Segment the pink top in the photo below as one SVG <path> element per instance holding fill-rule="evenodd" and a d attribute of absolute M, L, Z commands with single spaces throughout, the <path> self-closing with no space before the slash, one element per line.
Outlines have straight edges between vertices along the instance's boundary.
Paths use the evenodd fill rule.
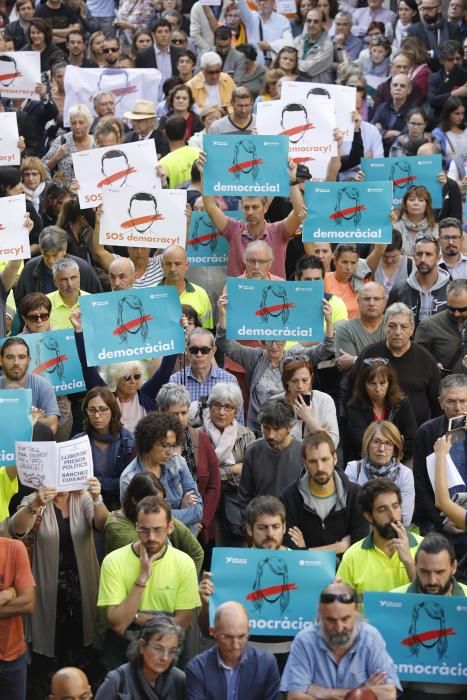
<path fill-rule="evenodd" d="M 284 225 L 283 221 L 272 223 L 265 222 L 265 228 L 262 235 L 255 239 L 248 230 L 245 222 L 228 218 L 228 222 L 222 233 L 223 237 L 229 242 L 229 248 L 227 268 L 227 275 L 231 277 L 238 277 L 245 271 L 244 256 L 244 251 L 248 244 L 255 240 L 262 240 L 268 243 L 274 251 L 274 259 L 271 268 L 271 278 L 274 279 L 272 275 L 276 275 L 283 279 L 285 278 L 285 261 L 287 245 L 290 237 Z"/>

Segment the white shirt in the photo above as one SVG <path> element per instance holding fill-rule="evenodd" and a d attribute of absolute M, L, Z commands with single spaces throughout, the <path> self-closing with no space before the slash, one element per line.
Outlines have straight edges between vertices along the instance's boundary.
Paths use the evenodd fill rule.
<path fill-rule="evenodd" d="M 271 44 L 272 50 L 276 52 L 285 45 L 293 46 L 293 39 L 289 22 L 286 17 L 273 11 L 268 20 L 261 19 L 262 27 L 263 40 Z M 257 62 L 263 64 L 264 62 L 264 55 L 262 51 L 258 46 L 258 42 L 261 41 L 260 30 L 260 16 L 258 12 L 250 10 L 247 4 L 246 0 L 238 0 L 238 5 L 240 12 L 241 19 L 246 26 L 249 43 L 254 45 L 258 53 Z"/>

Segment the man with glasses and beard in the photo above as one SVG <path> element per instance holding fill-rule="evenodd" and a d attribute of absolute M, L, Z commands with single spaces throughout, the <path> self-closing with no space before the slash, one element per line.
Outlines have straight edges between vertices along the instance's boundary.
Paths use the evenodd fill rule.
<path fill-rule="evenodd" d="M 370 689 L 378 700 L 395 700 L 397 693 L 401 688 L 391 657 L 387 654 L 385 642 L 375 627 L 361 620 L 358 608 L 358 596 L 350 586 L 344 583 L 332 583 L 324 588 L 320 595 L 317 619 L 311 626 L 299 632 L 295 638 L 281 682 L 281 691 L 287 694 L 287 700 L 309 700 L 310 696 L 314 698 L 343 697 L 354 688 Z"/>
<path fill-rule="evenodd" d="M 366 483 L 362 488 L 359 498 L 359 503 L 364 516 L 373 528 L 371 534 L 353 545 L 345 552 L 337 572 L 338 577 L 361 593 L 365 591 L 389 591 L 396 587 L 409 583 L 415 579 L 415 568 L 414 555 L 422 538 L 406 530 L 402 523 L 401 504 L 401 494 L 398 486 L 391 480 L 384 478 L 377 478 Z"/>

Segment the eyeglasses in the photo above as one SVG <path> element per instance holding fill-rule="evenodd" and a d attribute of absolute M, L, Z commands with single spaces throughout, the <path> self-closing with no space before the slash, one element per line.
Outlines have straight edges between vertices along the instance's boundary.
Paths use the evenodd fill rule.
<path fill-rule="evenodd" d="M 349 594 L 351 593 L 321 593 L 320 598 L 320 603 L 325 604 L 329 604 L 337 601 L 344 604 L 358 603 L 359 601 L 358 595 L 355 593 Z"/>
<path fill-rule="evenodd" d="M 284 365 L 294 361 L 301 361 L 305 362 L 310 363 L 310 357 L 306 355 L 302 354 L 296 354 L 294 355 L 289 355 L 284 361 Z"/>
<path fill-rule="evenodd" d="M 246 261 L 248 264 L 255 265 L 264 265 L 270 263 L 272 259 L 257 259 L 247 258 Z"/>
<path fill-rule="evenodd" d="M 445 234 L 440 236 L 440 240 L 447 241 L 456 241 L 461 240 L 462 236 L 457 234 L 455 235 L 449 235 Z"/>
<path fill-rule="evenodd" d="M 111 408 L 104 406 L 106 407 L 91 407 L 86 409 L 87 414 L 91 416 L 101 415 L 102 414 L 103 415 L 109 412 Z"/>
<path fill-rule="evenodd" d="M 155 443 L 158 444 L 163 450 L 168 451 L 172 451 L 176 449 L 177 448 L 177 444 L 175 443 Z"/>
<path fill-rule="evenodd" d="M 37 323 L 47 321 L 50 317 L 49 311 L 44 313 L 38 313 L 36 314 L 32 313 L 27 315 L 26 317 L 28 321 Z"/>
<path fill-rule="evenodd" d="M 118 47 L 110 47 L 102 49 L 102 53 L 106 54 L 111 53 L 115 53 L 119 51 L 121 49 Z"/>
<path fill-rule="evenodd" d="M 157 536 L 161 536 L 167 531 L 168 527 L 166 525 L 165 527 L 161 526 L 153 528 L 149 528 L 141 527 L 137 526 L 136 529 L 139 534 L 144 537 L 145 537 L 153 533 Z"/>
<path fill-rule="evenodd" d="M 214 69 L 216 70 L 205 71 L 207 75 L 217 75 L 221 73 L 221 69 Z"/>
<path fill-rule="evenodd" d="M 389 361 L 387 358 L 366 358 L 363 360 L 363 364 L 370 367 L 375 366 L 384 366 L 388 365 Z"/>
<path fill-rule="evenodd" d="M 133 378 L 135 381 L 139 381 L 141 379 L 142 375 L 141 373 L 137 373 L 133 374 L 127 375 L 121 378 L 123 381 L 128 382 L 130 382 Z"/>
<path fill-rule="evenodd" d="M 458 312 L 459 313 L 463 313 L 467 312 L 467 306 L 461 307 L 459 307 L 447 306 L 447 309 L 452 313 Z"/>
<path fill-rule="evenodd" d="M 249 639 L 249 633 L 245 633 L 239 635 L 221 634 L 217 637 L 223 641 L 228 642 L 238 641 L 243 642 Z"/>
<path fill-rule="evenodd" d="M 443 401 L 443 404 L 449 408 L 453 408 L 458 406 L 458 405 L 463 409 L 467 407 L 467 399 L 448 399 Z"/>
<path fill-rule="evenodd" d="M 146 641 L 146 646 L 150 648 L 154 653 L 163 658 L 168 657 L 176 657 L 179 652 L 179 648 L 174 648 L 168 649 L 164 647 L 157 644 L 153 645 Z"/>
<path fill-rule="evenodd" d="M 223 409 L 227 412 L 232 412 L 236 410 L 236 408 L 234 405 L 225 403 L 225 404 L 216 401 L 212 401 L 209 406 L 217 411 L 221 411 L 219 410 Z"/>
<path fill-rule="evenodd" d="M 377 448 L 382 447 L 387 450 L 390 449 L 394 448 L 394 444 L 392 442 L 379 439 L 380 438 L 374 438 L 371 440 L 371 444 L 372 444 Z"/>
<path fill-rule="evenodd" d="M 189 353 L 193 355 L 196 355 L 200 353 L 203 355 L 207 355 L 212 351 L 212 347 L 206 346 L 190 346 L 188 349 Z"/>

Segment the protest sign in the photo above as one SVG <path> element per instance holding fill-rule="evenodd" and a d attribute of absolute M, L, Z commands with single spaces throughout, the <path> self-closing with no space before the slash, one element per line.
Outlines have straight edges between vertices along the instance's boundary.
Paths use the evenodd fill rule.
<path fill-rule="evenodd" d="M 392 593 L 366 592 L 364 596 L 365 616 L 380 632 L 385 640 L 388 652 L 392 658 L 400 680 L 426 683 L 467 684 L 467 597 L 461 597 L 442 595 L 426 595 L 407 593 Z"/>
<path fill-rule="evenodd" d="M 189 232 L 189 239 L 187 242 L 187 258 L 191 267 L 201 266 L 216 267 L 227 265 L 228 251 L 228 244 L 226 240 L 213 224 L 208 214 L 203 211 L 195 211 L 191 216 Z M 237 220 L 243 220 L 243 213 L 239 211 L 225 211 L 224 214 L 230 218 Z"/>
<path fill-rule="evenodd" d="M 36 489 L 42 486 L 54 487 L 60 492 L 81 490 L 87 488 L 86 481 L 93 476 L 93 465 L 92 454 L 89 437 L 85 435 L 77 439 L 59 443 L 51 442 L 16 442 L 16 461 L 20 482 L 24 485 Z"/>
<path fill-rule="evenodd" d="M 295 17 L 297 11 L 297 7 L 295 1 L 296 0 L 276 0 L 275 7 L 277 12 L 286 16 L 290 18 Z"/>
<path fill-rule="evenodd" d="M 269 195 L 280 196 L 288 196 L 290 192 L 290 179 L 288 167 L 288 139 L 284 136 L 270 136 L 266 137 L 250 134 L 246 135 L 204 135 L 203 144 L 207 159 L 204 171 L 204 195 L 220 195 L 261 196 Z"/>
<path fill-rule="evenodd" d="M 15 112 L 0 112 L 0 166 L 8 165 L 13 166 L 20 164 L 20 150 L 18 146 L 19 136 L 17 118 Z"/>
<path fill-rule="evenodd" d="M 159 248 L 166 248 L 174 243 L 185 247 L 187 222 L 186 217 L 186 190 L 136 189 L 129 187 L 119 191 L 107 190 L 103 193 L 103 212 L 100 223 L 100 230 L 99 241 L 105 245 L 116 245 L 132 247 Z"/>
<path fill-rule="evenodd" d="M 182 314 L 180 301 L 176 288 L 171 286 L 160 286 L 152 288 L 139 288 L 85 296 L 80 298 L 80 307 L 82 312 L 84 340 L 88 365 L 93 366 L 134 359 L 140 360 L 153 357 L 184 352 L 185 348 L 184 334 L 180 322 Z"/>
<path fill-rule="evenodd" d="M 36 84 L 41 82 L 40 57 L 39 52 L 33 51 L 17 51 L 13 52 L 0 52 L 0 96 L 15 99 L 17 98 L 40 99 L 36 92 Z"/>
<path fill-rule="evenodd" d="M 311 625 L 315 615 L 320 592 L 335 577 L 336 558 L 334 552 L 305 550 L 296 551 L 234 548 L 214 548 L 211 567 L 212 577 L 215 589 L 209 601 L 209 618 L 212 627 L 216 607 L 227 601 L 232 600 L 242 603 L 246 607 L 249 616 L 250 634 L 282 636 L 294 636 L 301 630 Z"/>
<path fill-rule="evenodd" d="M 438 180 L 438 175 L 442 170 L 442 162 L 441 155 L 433 155 L 431 156 L 405 156 L 369 159 L 363 158 L 360 166 L 367 181 L 378 181 L 391 180 L 393 184 L 393 206 L 400 206 L 404 195 L 411 186 L 425 186 L 431 195 L 433 208 L 440 208 L 442 204 L 442 187 Z"/>
<path fill-rule="evenodd" d="M 161 76 L 160 72 L 154 68 L 135 69 L 119 68 L 81 68 L 74 66 L 67 66 L 64 80 L 65 96 L 64 111 L 64 125 L 69 127 L 68 116 L 70 107 L 76 104 L 86 104 L 95 116 L 93 98 L 97 92 L 111 92 L 115 98 L 115 117 L 123 118 L 124 113 L 132 110 L 136 100 L 141 99 L 149 100 L 153 102 L 158 93 Z"/>
<path fill-rule="evenodd" d="M 307 165 L 318 158 L 328 158 L 336 153 L 336 143 L 333 136 L 334 120 L 334 113 L 329 108 L 329 100 L 315 97 L 305 104 L 283 101 L 268 101 L 258 103 L 256 123 L 259 134 L 279 134 L 288 138 L 289 154 L 297 164 L 302 163 Z"/>
<path fill-rule="evenodd" d="M 75 177 L 79 183 L 78 197 L 82 209 L 96 206 L 102 202 L 103 193 L 107 188 L 118 190 L 128 187 L 141 188 L 152 186 L 160 188 L 160 180 L 156 175 L 157 156 L 154 139 L 148 139 L 131 143 L 93 149 L 72 153 L 72 157 Z"/>
<path fill-rule="evenodd" d="M 308 212 L 303 227 L 303 242 L 348 243 L 390 243 L 392 239 L 392 225 L 389 218 L 392 206 L 392 183 L 387 182 L 326 182 L 318 184 L 305 182 L 305 204 Z"/>
<path fill-rule="evenodd" d="M 24 194 L 13 195 L 0 198 L 0 259 L 11 260 L 20 260 L 30 258 L 30 246 L 28 230 L 24 224 L 26 213 L 26 202 Z"/>
<path fill-rule="evenodd" d="M 296 340 L 318 341 L 323 339 L 323 314 L 321 309 L 324 292 L 323 281 L 297 282 L 227 278 L 227 292 L 228 298 L 226 338 L 234 340 L 282 340 L 287 341 Z"/>
<path fill-rule="evenodd" d="M 0 394 L 0 464 L 6 466 L 14 466 L 16 462 L 15 449 L 15 442 L 19 440 L 28 441 L 32 439 L 32 389 L 1 389 Z"/>
<path fill-rule="evenodd" d="M 25 337 L 30 351 L 31 359 L 29 370 L 32 374 L 40 376 L 52 385 L 57 396 L 79 393 L 86 390 L 73 332 L 66 329 L 30 334 Z"/>
<path fill-rule="evenodd" d="M 303 104 L 310 108 L 311 120 L 315 121 L 315 102 L 318 106 L 318 100 L 324 98 L 324 111 L 328 119 L 332 108 L 336 117 L 331 123 L 344 134 L 344 141 L 352 141 L 354 133 L 354 123 L 352 115 L 356 108 L 356 88 L 351 86 L 290 81 L 284 81 L 281 86 L 281 102 Z"/>

